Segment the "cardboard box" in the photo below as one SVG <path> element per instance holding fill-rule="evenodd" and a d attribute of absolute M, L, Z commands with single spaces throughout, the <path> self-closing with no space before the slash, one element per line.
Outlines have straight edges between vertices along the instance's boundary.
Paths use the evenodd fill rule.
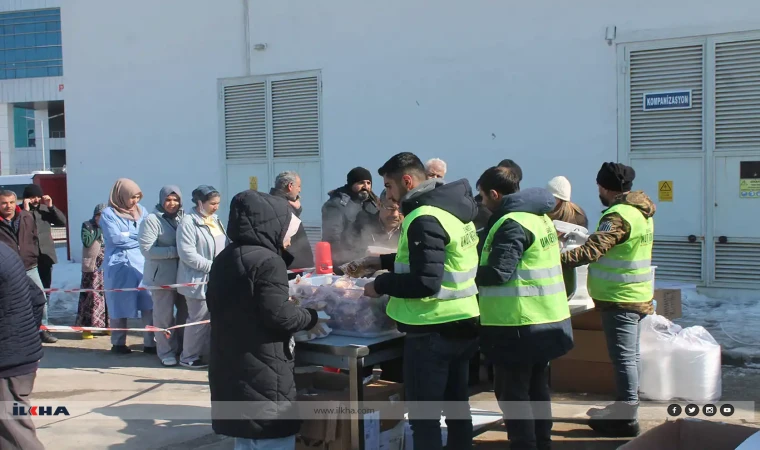
<path fill-rule="evenodd" d="M 378 446 L 382 441 L 382 432 L 394 429 L 403 421 L 404 414 L 403 395 L 403 384 L 380 380 L 364 386 L 364 402 L 384 402 L 384 406 L 373 416 L 365 415 L 365 436 L 378 442 Z M 297 438 L 296 450 L 350 450 L 350 420 L 340 420 L 337 413 L 333 416 L 318 420 L 304 420 Z M 302 407 L 309 408 L 307 401 L 334 402 L 336 408 L 341 401 L 346 407 L 349 400 L 349 378 L 346 374 L 323 372 L 296 374 L 296 384 L 299 391 L 298 401 L 303 401 Z"/>
<path fill-rule="evenodd" d="M 594 393 L 601 394 L 613 394 L 616 392 L 614 367 L 611 363 L 597 362 L 569 359 L 564 357 L 550 362 L 550 385 L 553 391 L 570 392 Z"/>
<path fill-rule="evenodd" d="M 573 330 L 574 348 L 560 359 L 567 359 L 605 363 L 611 363 L 608 352 L 605 335 L 603 331 L 580 330 Z"/>
<path fill-rule="evenodd" d="M 654 299 L 657 303 L 656 314 L 671 320 L 682 317 L 682 304 L 681 289 L 655 289 L 654 295 Z"/>
<path fill-rule="evenodd" d="M 614 368 L 608 353 L 604 332 L 596 330 L 581 330 L 573 329 L 574 347 L 568 354 L 550 363 L 551 388 L 557 391 L 607 394 L 616 392 L 614 373 Z"/>
<path fill-rule="evenodd" d="M 573 330 L 588 330 L 599 331 L 603 330 L 600 313 L 595 309 L 591 309 L 571 317 L 571 322 Z"/>
<path fill-rule="evenodd" d="M 700 449 L 719 450 L 734 450 L 752 435 L 756 433 L 759 429 L 737 425 L 691 419 L 680 419 L 673 421 L 668 421 L 650 430 L 619 448 L 621 450 L 696 450 Z"/>

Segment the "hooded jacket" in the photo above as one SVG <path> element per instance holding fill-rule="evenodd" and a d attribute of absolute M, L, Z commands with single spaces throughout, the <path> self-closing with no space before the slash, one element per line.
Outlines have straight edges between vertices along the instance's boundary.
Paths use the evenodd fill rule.
<path fill-rule="evenodd" d="M 26 274 L 24 265 L 15 249 L 0 242 L 0 378 L 6 378 L 23 375 L 35 372 L 38 366 L 38 361 L 44 356 L 39 333 L 43 310 L 46 300 L 44 293 Z"/>
<path fill-rule="evenodd" d="M 322 208 L 322 240 L 330 243 L 334 269 L 341 265 L 363 256 L 366 249 L 362 249 L 359 240 L 362 227 L 377 220 L 379 212 L 374 202 L 374 195 L 370 195 L 369 199 L 365 201 L 360 200 L 356 194 L 352 191 L 350 186 L 343 186 L 330 192 L 330 197 Z"/>
<path fill-rule="evenodd" d="M 318 321 L 316 311 L 302 308 L 289 300 L 286 264 L 281 255 L 282 244 L 291 213 L 285 201 L 267 194 L 249 190 L 235 196 L 231 202 L 228 234 L 232 241 L 215 259 L 211 270 L 207 293 L 207 303 L 212 317 L 209 377 L 212 405 L 212 427 L 217 434 L 249 439 L 266 439 L 292 436 L 299 430 L 300 422 L 296 420 L 281 420 L 295 409 L 296 389 L 294 379 L 294 333 L 313 328 Z M 276 402 L 280 410 L 272 413 L 271 419 L 261 417 L 262 402 Z M 246 413 L 242 402 L 250 402 L 251 411 Z M 257 418 L 249 418 L 253 412 L 260 413 Z M 231 417 L 240 417 L 240 420 L 223 420 Z"/>
<path fill-rule="evenodd" d="M 181 205 L 182 195 L 178 187 L 174 186 L 166 186 L 161 192 L 158 205 L 154 211 L 147 216 L 140 226 L 138 237 L 141 252 L 145 259 L 143 284 L 150 286 L 173 284 L 177 282 L 177 277 L 179 258 L 177 247 L 176 233 L 178 225 L 184 215 Z M 163 209 L 163 204 L 166 198 L 173 193 L 180 198 L 180 208 L 175 215 L 168 215 Z"/>
<path fill-rule="evenodd" d="M 480 327 L 481 351 L 493 364 L 525 364 L 544 363 L 560 357 L 570 351 L 573 347 L 572 327 L 570 317 L 560 322 L 533 325 L 502 327 L 494 326 Z M 500 285 L 510 280 L 524 253 L 535 241 L 535 235 L 516 221 L 507 219 L 494 234 L 488 265 L 478 267 L 476 279 L 478 286 L 493 286 Z M 501 208 L 490 217 L 487 227 L 488 232 L 500 218 L 511 212 L 525 212 L 537 215 L 544 215 L 551 211 L 555 204 L 554 198 L 548 190 L 540 188 L 531 188 L 504 197 Z"/>
<path fill-rule="evenodd" d="M 32 269 L 38 266 L 39 252 L 39 240 L 37 226 L 34 217 L 30 212 L 22 210 L 19 206 L 16 206 L 15 215 L 10 224 L 1 218 L 0 221 L 0 241 L 15 250 L 22 260 L 27 271 Z"/>
<path fill-rule="evenodd" d="M 631 226 L 618 213 L 612 213 L 605 216 L 598 226 L 597 231 L 590 235 L 586 243 L 579 247 L 562 254 L 562 263 L 570 267 L 575 267 L 592 263 L 597 261 L 601 258 L 614 246 L 625 242 L 630 236 Z M 630 205 L 636 208 L 647 218 L 653 217 L 656 211 L 656 206 L 643 191 L 635 191 L 622 194 L 615 198 L 611 206 L 622 204 Z M 637 303 L 620 303 L 599 301 L 595 300 L 595 306 L 601 310 L 619 309 L 628 310 L 644 314 L 654 314 L 654 309 L 652 301 Z"/>
<path fill-rule="evenodd" d="M 428 215 L 417 217 L 409 226 L 407 232 L 408 242 L 420 243 L 409 248 L 410 272 L 402 274 L 390 273 L 381 275 L 376 278 L 374 286 L 377 293 L 402 298 L 424 298 L 435 294 L 440 290 L 443 278 L 446 252 L 445 247 L 449 242 L 449 236 L 436 218 Z M 428 180 L 422 183 L 414 190 L 409 192 L 401 204 L 402 213 L 406 216 L 420 206 L 430 206 L 442 209 L 452 214 L 463 223 L 471 222 L 477 214 L 477 205 L 473 199 L 471 189 L 467 180 L 464 179 L 445 184 L 438 180 Z M 438 332 L 445 336 L 472 337 L 476 336 L 478 319 L 474 318 L 449 323 L 421 326 L 398 324 L 399 331 L 419 333 Z M 392 271 L 396 254 L 381 255 L 382 268 Z"/>
<path fill-rule="evenodd" d="M 297 269 L 314 267 L 314 258 L 311 246 L 303 224 L 301 223 L 296 233 L 291 239 L 291 244 L 284 252 L 286 255 L 286 260 L 292 260 L 288 265 L 288 269 Z M 284 193 L 276 189 L 272 188 L 269 195 L 288 200 Z M 300 218 L 302 211 L 302 207 L 296 208 L 288 203 L 289 208 L 295 216 Z"/>

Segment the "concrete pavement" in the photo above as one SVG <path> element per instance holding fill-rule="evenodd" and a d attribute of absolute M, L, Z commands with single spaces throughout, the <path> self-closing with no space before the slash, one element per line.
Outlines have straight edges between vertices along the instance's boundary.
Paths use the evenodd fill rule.
<path fill-rule="evenodd" d="M 161 366 L 156 356 L 140 352 L 142 339 L 131 335 L 127 341 L 135 352 L 129 355 L 116 355 L 109 352 L 110 342 L 108 337 L 98 337 L 92 340 L 81 340 L 78 333 L 58 333 L 59 341 L 56 345 L 47 345 L 32 395 L 32 404 L 40 406 L 66 406 L 72 416 L 36 417 L 39 438 L 47 448 L 67 449 L 175 449 L 232 450 L 232 439 L 214 435 L 210 426 L 210 395 L 206 370 L 194 371 L 179 367 L 167 368 Z M 582 422 L 582 414 L 577 414 L 578 406 L 564 405 L 555 407 L 555 414 L 563 413 L 564 417 L 579 416 L 568 420 L 556 422 L 554 428 L 555 449 L 566 450 L 594 449 L 603 450 L 616 448 L 626 441 L 596 437 Z M 724 368 L 724 399 L 760 399 L 760 370 Z M 476 438 L 476 448 L 484 450 L 504 447 L 507 435 L 501 425 Z M 648 407 L 641 410 L 643 428 L 648 429 L 662 422 L 662 407 Z M 555 400 L 569 402 L 594 402 L 604 404 L 604 397 L 556 394 Z M 492 401 L 494 395 L 487 391 L 472 396 L 473 401 Z M 734 418 L 729 421 L 760 426 L 753 416 L 750 421 Z M 194 420 L 165 420 L 161 417 L 192 417 Z"/>

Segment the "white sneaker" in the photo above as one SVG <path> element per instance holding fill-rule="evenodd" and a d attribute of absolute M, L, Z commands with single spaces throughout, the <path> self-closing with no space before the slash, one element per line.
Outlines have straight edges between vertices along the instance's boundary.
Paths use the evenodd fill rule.
<path fill-rule="evenodd" d="M 176 357 L 168 357 L 161 360 L 162 365 L 165 366 L 169 367 L 178 365 L 178 361 L 177 361 Z"/>

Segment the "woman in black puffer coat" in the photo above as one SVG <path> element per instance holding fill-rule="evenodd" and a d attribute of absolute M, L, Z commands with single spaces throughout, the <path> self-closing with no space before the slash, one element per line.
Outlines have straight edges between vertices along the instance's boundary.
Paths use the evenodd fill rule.
<path fill-rule="evenodd" d="M 212 405 L 212 426 L 216 433 L 243 439 L 277 439 L 283 441 L 283 449 L 295 444 L 295 436 L 300 426 L 295 413 L 296 388 L 294 380 L 293 333 L 313 328 L 318 322 L 317 311 L 299 307 L 289 300 L 286 262 L 282 258 L 283 244 L 291 214 L 287 201 L 270 195 L 251 190 L 236 195 L 231 202 L 227 233 L 232 242 L 216 257 L 211 270 L 206 298 L 212 319 L 209 377 Z"/>

